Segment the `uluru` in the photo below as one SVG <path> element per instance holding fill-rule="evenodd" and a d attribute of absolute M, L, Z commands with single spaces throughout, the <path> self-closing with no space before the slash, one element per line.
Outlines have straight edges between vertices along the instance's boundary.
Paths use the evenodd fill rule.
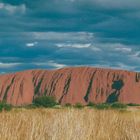
<path fill-rule="evenodd" d="M 64 104 L 68 103 L 75 104 L 77 103 L 86 104 L 90 102 L 97 103 L 110 103 L 115 102 L 140 104 L 140 73 L 123 70 L 106 69 L 102 68 L 86 67 L 72 67 L 68 68 L 64 68 L 56 70 L 30 70 L 8 74 L 0 75 L 0 100 L 3 101 L 3 100 L 10 104 L 15 105 L 24 105 L 31 104 L 34 98 L 41 96 L 54 96 L 60 104 Z"/>

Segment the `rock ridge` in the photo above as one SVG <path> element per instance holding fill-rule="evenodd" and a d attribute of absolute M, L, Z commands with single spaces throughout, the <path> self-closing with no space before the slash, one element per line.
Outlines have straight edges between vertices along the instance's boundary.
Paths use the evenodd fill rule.
<path fill-rule="evenodd" d="M 66 68 L 55 70 L 29 70 L 10 74 L 0 75 L 0 101 L 5 101 L 8 103 L 15 105 L 22 105 L 31 104 L 34 98 L 45 95 L 46 96 L 54 96 L 58 102 L 62 104 L 69 103 L 73 104 L 77 103 L 86 104 L 89 102 L 99 103 L 103 103 L 107 102 L 109 103 L 113 102 L 130 103 L 140 104 L 140 73 L 123 70 L 117 70 L 100 68 L 86 67 L 72 67 L 70 68 Z"/>

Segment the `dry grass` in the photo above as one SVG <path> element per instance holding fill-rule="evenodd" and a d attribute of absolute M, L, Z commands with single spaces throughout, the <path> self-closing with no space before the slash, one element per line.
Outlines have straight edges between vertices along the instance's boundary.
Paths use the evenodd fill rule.
<path fill-rule="evenodd" d="M 79 110 L 75 109 L 66 108 L 64 109 L 34 109 L 30 110 L 24 109 L 15 109 L 9 112 L 4 112 L 0 113 L 0 140 L 140 140 L 140 111 L 127 111 L 107 110 L 103 110 L 87 109 L 89 108 Z"/>

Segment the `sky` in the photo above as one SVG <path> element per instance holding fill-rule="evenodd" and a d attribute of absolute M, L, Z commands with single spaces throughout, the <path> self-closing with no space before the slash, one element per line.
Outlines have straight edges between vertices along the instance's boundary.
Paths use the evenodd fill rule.
<path fill-rule="evenodd" d="M 140 0 L 116 0 L 118 1 L 110 0 L 0 0 L 0 73 L 6 73 L 32 69 L 57 69 L 65 67 L 85 66 L 89 66 L 109 68 L 122 69 L 134 71 L 140 71 Z"/>

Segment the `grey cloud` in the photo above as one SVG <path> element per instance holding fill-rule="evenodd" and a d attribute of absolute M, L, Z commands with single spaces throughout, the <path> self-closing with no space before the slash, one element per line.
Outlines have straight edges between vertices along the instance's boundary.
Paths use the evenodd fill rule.
<path fill-rule="evenodd" d="M 10 15 L 17 14 L 24 14 L 26 12 L 26 8 L 25 4 L 23 4 L 16 6 L 8 4 L 2 3 L 0 3 L 0 11 L 3 12 L 4 12 Z"/>
<path fill-rule="evenodd" d="M 20 67 L 16 65 L 10 67 L 9 70 L 3 67 L 0 70 L 6 72 L 37 68 L 55 68 L 63 66 L 79 66 L 83 65 L 118 68 L 140 70 L 139 64 L 140 60 L 139 58 L 140 44 L 140 20 L 139 16 L 140 10 L 140 2 L 137 0 L 119 0 L 115 1 L 111 0 L 49 0 L 37 0 L 33 1 L 27 0 L 0 0 L 0 17 L 1 15 L 0 24 L 0 59 L 1 65 L 18 64 L 20 63 Z"/>

